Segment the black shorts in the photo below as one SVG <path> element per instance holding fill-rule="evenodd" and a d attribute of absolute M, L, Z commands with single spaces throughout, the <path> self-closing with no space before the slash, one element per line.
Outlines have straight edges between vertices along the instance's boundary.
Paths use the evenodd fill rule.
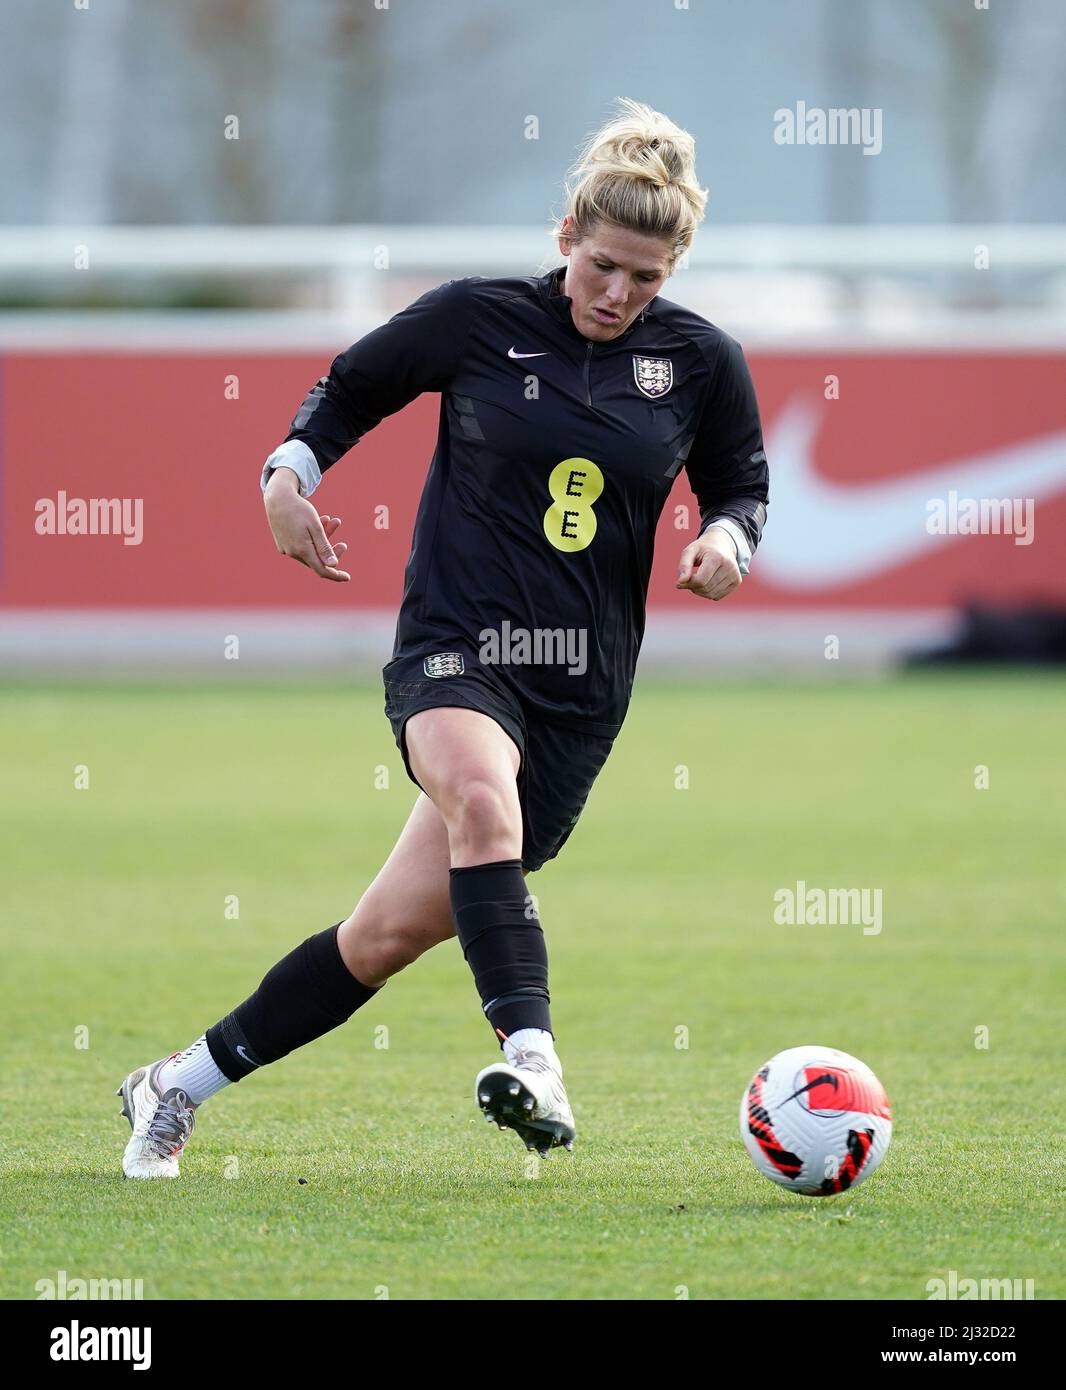
<path fill-rule="evenodd" d="M 428 708 L 459 706 L 476 710 L 496 720 L 516 744 L 521 755 L 517 784 L 523 822 L 522 868 L 532 873 L 559 853 L 578 821 L 594 781 L 611 751 L 614 739 L 543 720 L 523 705 L 515 694 L 469 651 L 453 645 L 448 651 L 463 655 L 463 671 L 457 671 L 458 661 L 440 661 L 441 652 L 427 651 L 390 661 L 383 670 L 386 711 L 409 778 L 420 788 L 410 766 L 403 728 L 410 715 Z M 429 675 L 424 664 L 430 658 L 440 675 Z"/>

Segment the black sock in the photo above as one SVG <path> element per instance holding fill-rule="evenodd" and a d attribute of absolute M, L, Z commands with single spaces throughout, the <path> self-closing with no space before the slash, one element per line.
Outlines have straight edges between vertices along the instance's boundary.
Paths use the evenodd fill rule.
<path fill-rule="evenodd" d="M 489 1023 L 507 1036 L 522 1028 L 536 1028 L 551 1032 L 547 953 L 543 932 L 524 879 L 519 858 L 450 870 L 450 894 L 457 935 L 469 964 Z"/>
<path fill-rule="evenodd" d="M 342 1024 L 381 988 L 365 986 L 350 973 L 343 961 L 337 940 L 339 923 L 307 939 L 269 970 L 256 991 L 231 1013 L 207 1030 L 206 1039 L 211 1056 L 221 1071 L 235 1083 L 258 1067 L 275 1061 Z"/>

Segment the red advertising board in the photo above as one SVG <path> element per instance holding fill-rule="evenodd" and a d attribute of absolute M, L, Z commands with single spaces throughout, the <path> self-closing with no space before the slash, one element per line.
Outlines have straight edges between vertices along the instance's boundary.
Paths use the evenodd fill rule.
<path fill-rule="evenodd" d="M 328 368 L 328 353 L 8 352 L 0 360 L 3 420 L 0 442 L 0 608 L 280 607 L 330 609 L 397 606 L 415 510 L 434 442 L 439 398 L 426 395 L 378 427 L 329 473 L 315 497 L 320 511 L 342 515 L 353 585 L 330 586 L 277 554 L 264 519 L 258 480 L 262 460 L 282 438 L 309 385 Z M 1059 352 L 825 352 L 751 354 L 771 470 L 771 501 L 765 539 L 736 603 L 764 611 L 823 605 L 855 609 L 939 609 L 963 599 L 1066 601 L 1066 354 Z M 662 516 L 649 603 L 670 610 L 692 605 L 692 595 L 673 589 L 677 557 L 699 520 L 683 474 Z M 62 534 L 58 516 L 70 499 L 140 499 L 140 523 L 131 511 L 127 536 Z"/>

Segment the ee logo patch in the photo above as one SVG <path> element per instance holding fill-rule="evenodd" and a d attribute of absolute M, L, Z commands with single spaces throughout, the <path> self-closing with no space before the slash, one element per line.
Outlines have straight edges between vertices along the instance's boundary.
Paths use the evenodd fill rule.
<path fill-rule="evenodd" d="M 604 489 L 604 477 L 599 467 L 591 460 L 576 457 L 559 462 L 549 474 L 548 489 L 553 501 L 543 517 L 544 531 L 550 543 L 558 550 L 571 553 L 583 550 L 593 541 L 597 527 L 594 504 Z"/>

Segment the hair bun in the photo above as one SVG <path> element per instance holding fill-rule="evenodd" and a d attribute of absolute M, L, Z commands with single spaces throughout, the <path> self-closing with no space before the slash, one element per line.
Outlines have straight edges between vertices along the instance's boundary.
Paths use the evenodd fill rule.
<path fill-rule="evenodd" d="M 566 181 L 567 213 L 576 228 L 578 241 L 597 222 L 604 221 L 671 242 L 673 260 L 688 248 L 704 212 L 708 193 L 696 181 L 694 138 L 659 111 L 629 98 L 617 99 L 618 111 L 601 129 L 588 137 Z"/>

